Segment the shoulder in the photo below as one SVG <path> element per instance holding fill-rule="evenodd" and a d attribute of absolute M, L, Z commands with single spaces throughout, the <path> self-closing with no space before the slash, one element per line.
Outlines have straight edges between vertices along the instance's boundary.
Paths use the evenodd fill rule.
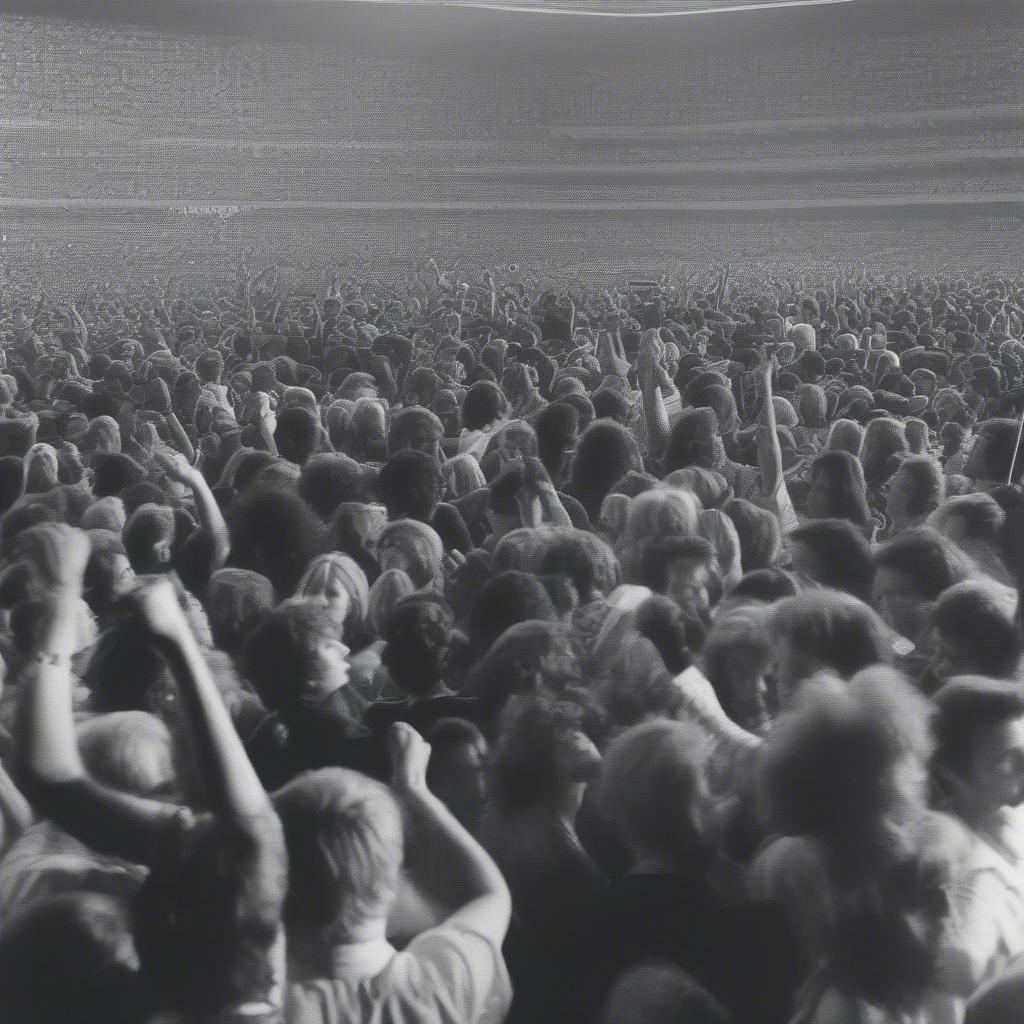
<path fill-rule="evenodd" d="M 285 1019 L 290 1024 L 358 1024 L 364 1021 L 415 1021 L 419 1024 L 456 1020 L 470 1024 L 497 1024 L 505 1018 L 511 1003 L 511 986 L 501 953 L 491 941 L 470 930 L 444 925 L 418 935 L 403 952 L 396 954 L 382 973 L 355 984 L 336 980 L 318 980 L 294 983 L 288 987 Z"/>

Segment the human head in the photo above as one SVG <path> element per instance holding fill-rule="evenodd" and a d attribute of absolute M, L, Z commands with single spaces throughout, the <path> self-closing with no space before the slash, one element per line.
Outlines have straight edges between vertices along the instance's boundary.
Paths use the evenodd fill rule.
<path fill-rule="evenodd" d="M 629 967 L 618 976 L 607 997 L 602 1018 L 603 1024 L 729 1024 L 730 1016 L 714 997 L 681 968 L 668 962 L 651 962 Z"/>
<path fill-rule="evenodd" d="M 413 450 L 429 456 L 436 463 L 440 456 L 440 441 L 444 434 L 444 426 L 434 413 L 423 407 L 412 407 L 399 410 L 393 417 L 388 436 L 388 449 L 392 455 L 405 450 Z"/>
<path fill-rule="evenodd" d="M 973 826 L 982 824 L 1001 807 L 1017 807 L 1024 799 L 1024 693 L 1016 681 L 1000 680 L 977 675 L 961 675 L 950 679 L 935 695 L 934 731 L 936 743 L 932 766 L 940 784 L 951 792 L 954 809 Z"/>
<path fill-rule="evenodd" d="M 711 543 L 701 537 L 667 537 L 645 546 L 636 581 L 657 593 L 667 595 L 687 617 L 706 625 L 710 620 L 712 597 L 716 590 L 717 558 Z"/>
<path fill-rule="evenodd" d="M 55 896 L 36 904 L 7 923 L 0 941 L 0 987 L 4 992 L 5 1015 L 21 1024 L 52 1024 L 57 1021 L 79 1021 L 83 1024 L 130 1024 L 143 1014 L 142 990 L 138 980 L 138 958 L 133 940 L 131 917 L 127 907 L 119 900 L 98 893 L 80 892 Z"/>
<path fill-rule="evenodd" d="M 213 640 L 218 648 L 233 656 L 237 653 L 247 632 L 259 614 L 269 610 L 274 604 L 273 586 L 267 578 L 249 570 L 229 568 L 216 570 L 211 576 L 207 589 L 206 607 Z"/>
<path fill-rule="evenodd" d="M 144 711 L 129 710 L 96 715 L 81 722 L 76 728 L 78 749 L 89 776 L 120 792 L 153 799 L 170 800 L 177 792 L 177 783 L 170 732 L 162 720 Z"/>
<path fill-rule="evenodd" d="M 600 511 L 602 501 L 618 480 L 631 470 L 642 472 L 643 462 L 636 441 L 623 426 L 608 420 L 599 420 L 589 425 L 580 436 L 570 469 L 567 491 L 581 503 L 591 519 L 596 519 Z"/>
<path fill-rule="evenodd" d="M 162 573 L 168 571 L 172 558 L 176 527 L 173 509 L 168 506 L 146 503 L 135 510 L 128 519 L 122 535 L 126 551 L 133 570 L 138 574 Z"/>
<path fill-rule="evenodd" d="M 447 656 L 453 633 L 454 617 L 444 598 L 437 594 L 423 593 L 411 595 L 398 602 L 386 619 L 382 633 L 386 646 L 380 658 L 395 685 L 406 694 L 413 697 L 426 697 L 436 690 L 443 678 Z"/>
<path fill-rule="evenodd" d="M 278 414 L 274 438 L 280 456 L 292 463 L 302 466 L 313 452 L 321 435 L 321 427 L 316 414 L 301 406 L 294 406 L 283 410 Z"/>
<path fill-rule="evenodd" d="M 773 649 L 768 632 L 768 607 L 757 603 L 746 603 L 722 611 L 716 616 L 704 644 L 701 660 L 703 673 L 714 689 L 722 708 L 731 719 L 754 733 L 763 731 L 767 723 L 766 693 L 767 689 L 765 679 L 773 662 Z"/>
<path fill-rule="evenodd" d="M 275 793 L 272 801 L 283 825 L 288 854 L 289 878 L 286 920 L 290 933 L 326 947 L 384 937 L 386 919 L 397 892 L 404 851 L 402 820 L 396 801 L 386 786 L 354 771 L 334 767 L 301 774 Z"/>
<path fill-rule="evenodd" d="M 938 650 L 946 674 L 965 675 L 973 674 L 1011 678 L 1017 666 L 1019 650 L 1015 616 L 1017 599 L 1016 592 L 989 579 L 975 579 L 953 584 L 937 598 L 932 615 Z"/>
<path fill-rule="evenodd" d="M 178 1013 L 199 1016 L 214 1015 L 244 1003 L 269 1002 L 282 979 L 281 917 L 288 886 L 286 853 L 276 817 L 257 832 L 208 815 L 183 834 L 182 842 L 162 844 L 135 903 L 135 931 L 144 982 L 156 1005 Z"/>
<path fill-rule="evenodd" d="M 902 530 L 914 525 L 919 525 L 941 504 L 945 494 L 945 479 L 940 464 L 929 455 L 911 455 L 903 460 L 890 481 L 886 505 L 886 515 L 894 531 Z"/>
<path fill-rule="evenodd" d="M 486 768 L 488 757 L 488 743 L 476 726 L 463 718 L 440 718 L 424 732 L 424 737 L 431 746 L 431 754 L 427 772 L 428 787 L 473 835 L 479 830 L 487 793 Z"/>
<path fill-rule="evenodd" d="M 323 605 L 306 600 L 292 600 L 270 611 L 249 633 L 242 645 L 239 662 L 240 668 L 268 709 L 288 714 L 296 708 L 303 697 L 330 694 L 348 682 L 347 656 L 348 650 L 338 638 L 337 625 Z"/>
<path fill-rule="evenodd" d="M 315 557 L 307 567 L 296 589 L 296 596 L 322 604 L 331 620 L 335 625 L 338 637 L 350 637 L 364 625 L 369 605 L 369 584 L 363 571 L 349 556 L 336 552 Z"/>
<path fill-rule="evenodd" d="M 779 560 L 782 548 L 781 529 L 777 518 L 771 513 L 744 499 L 732 498 L 724 505 L 723 510 L 734 523 L 740 542 L 742 568 L 744 572 L 762 568 L 769 568 Z"/>
<path fill-rule="evenodd" d="M 779 703 L 785 706 L 802 682 L 817 672 L 830 671 L 848 679 L 863 668 L 892 661 L 892 652 L 884 624 L 871 608 L 851 595 L 836 591 L 821 589 L 805 592 L 776 602 L 771 608 L 768 618 L 768 628 L 775 651 L 776 675 Z"/>
<path fill-rule="evenodd" d="M 863 441 L 863 429 L 859 423 L 850 419 L 837 419 L 831 425 L 825 446 L 828 451 L 846 451 L 855 457 L 859 456 Z"/>
<path fill-rule="evenodd" d="M 874 604 L 888 625 L 915 643 L 929 624 L 932 607 L 941 593 L 949 587 L 974 575 L 974 569 L 968 558 L 954 545 L 931 528 L 919 527 L 900 534 L 877 549 L 874 554 L 876 571 L 874 589 Z"/>
<path fill-rule="evenodd" d="M 420 521 L 411 519 L 402 519 L 386 524 L 379 537 L 377 550 L 381 571 L 396 568 L 403 570 L 418 588 L 433 586 L 438 580 L 444 551 L 441 539 L 431 527 Z"/>
<path fill-rule="evenodd" d="M 790 535 L 793 569 L 819 585 L 849 593 L 863 601 L 871 602 L 874 576 L 874 566 L 870 545 L 862 532 L 847 519 L 816 519 L 800 525 Z"/>
<path fill-rule="evenodd" d="M 599 806 L 635 861 L 653 858 L 684 871 L 702 870 L 706 855 L 705 821 L 708 809 L 703 794 L 702 780 L 708 747 L 707 740 L 693 724 L 665 719 L 657 719 L 630 727 L 611 742 L 605 752 L 597 794 Z"/>
<path fill-rule="evenodd" d="M 422 451 L 412 448 L 406 448 L 390 456 L 381 469 L 377 482 L 379 491 L 391 519 L 408 518 L 427 523 L 440 498 L 442 478 L 436 459 Z"/>
<path fill-rule="evenodd" d="M 324 526 L 312 510 L 293 489 L 284 485 L 253 484 L 241 497 L 230 518 L 231 556 L 235 567 L 249 569 L 267 577 L 279 594 L 292 594 L 311 559 L 324 550 L 327 540 Z"/>
<path fill-rule="evenodd" d="M 813 519 L 846 518 L 860 528 L 866 529 L 870 522 L 863 468 L 859 460 L 847 451 L 833 450 L 820 454 L 811 465 L 810 486 L 806 503 L 807 517 Z"/>
<path fill-rule="evenodd" d="M 469 615 L 469 637 L 476 657 L 483 657 L 496 640 L 512 625 L 530 620 L 556 621 L 556 612 L 544 587 L 536 577 L 518 570 L 509 570 L 493 575 L 478 591 Z"/>
<path fill-rule="evenodd" d="M 570 789 L 596 778 L 601 756 L 585 730 L 585 709 L 572 700 L 541 692 L 511 697 L 501 713 L 497 740 L 492 750 L 489 784 L 490 795 L 503 814 L 524 814 L 534 808 L 544 806 L 555 812 L 560 811 Z"/>

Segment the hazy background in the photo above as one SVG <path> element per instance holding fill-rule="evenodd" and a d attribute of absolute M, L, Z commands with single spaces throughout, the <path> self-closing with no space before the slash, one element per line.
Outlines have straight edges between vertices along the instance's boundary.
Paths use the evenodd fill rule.
<path fill-rule="evenodd" d="M 1024 237 L 1020 213 L 1024 187 L 1024 4 L 872 1 L 673 17 L 617 18 L 417 4 L 327 3 L 100 4 L 35 1 L 8 4 L 0 20 L 0 256 L 5 262 L 72 277 L 232 267 L 248 248 L 259 258 L 323 270 L 356 255 L 382 274 L 406 258 L 431 254 L 472 263 L 530 262 L 561 276 L 649 273 L 728 259 L 741 266 L 780 269 L 868 263 L 881 269 L 1017 267 Z M 712 4 L 613 2 L 601 9 L 659 11 Z M 535 1 L 521 6 L 586 9 L 587 3 Z"/>

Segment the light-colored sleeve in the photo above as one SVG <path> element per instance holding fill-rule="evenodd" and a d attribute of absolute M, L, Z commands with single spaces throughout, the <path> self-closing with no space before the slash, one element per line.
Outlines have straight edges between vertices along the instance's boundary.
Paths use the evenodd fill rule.
<path fill-rule="evenodd" d="M 460 1024 L 501 1024 L 510 1009 L 512 997 L 511 983 L 501 951 L 492 941 L 477 933 L 460 927 L 443 926 L 419 935 L 407 948 L 406 954 L 414 957 L 422 971 L 420 982 L 425 988 L 424 997 L 436 992 L 437 1004 L 436 1016 L 427 1011 L 421 1019 L 425 1021 L 435 1020 Z"/>

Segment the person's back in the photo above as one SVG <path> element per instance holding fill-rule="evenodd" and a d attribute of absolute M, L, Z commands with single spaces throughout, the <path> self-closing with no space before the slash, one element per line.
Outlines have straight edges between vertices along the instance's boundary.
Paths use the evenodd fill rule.
<path fill-rule="evenodd" d="M 290 861 L 290 900 L 286 913 L 292 963 L 284 1016 L 288 1024 L 360 1024 L 429 1024 L 436 1021 L 500 1024 L 509 1009 L 511 991 L 500 947 L 509 923 L 510 901 L 503 879 L 486 854 L 426 786 L 425 777 L 429 748 L 410 727 L 401 723 L 393 728 L 394 796 L 382 785 L 345 769 L 330 769 L 298 777 L 274 798 L 284 826 Z M 387 941 L 388 923 L 399 895 L 403 855 L 402 818 L 395 797 L 401 800 L 418 840 L 416 859 L 405 866 L 409 880 L 427 899 L 450 911 L 438 926 L 422 931 L 400 953 Z"/>

